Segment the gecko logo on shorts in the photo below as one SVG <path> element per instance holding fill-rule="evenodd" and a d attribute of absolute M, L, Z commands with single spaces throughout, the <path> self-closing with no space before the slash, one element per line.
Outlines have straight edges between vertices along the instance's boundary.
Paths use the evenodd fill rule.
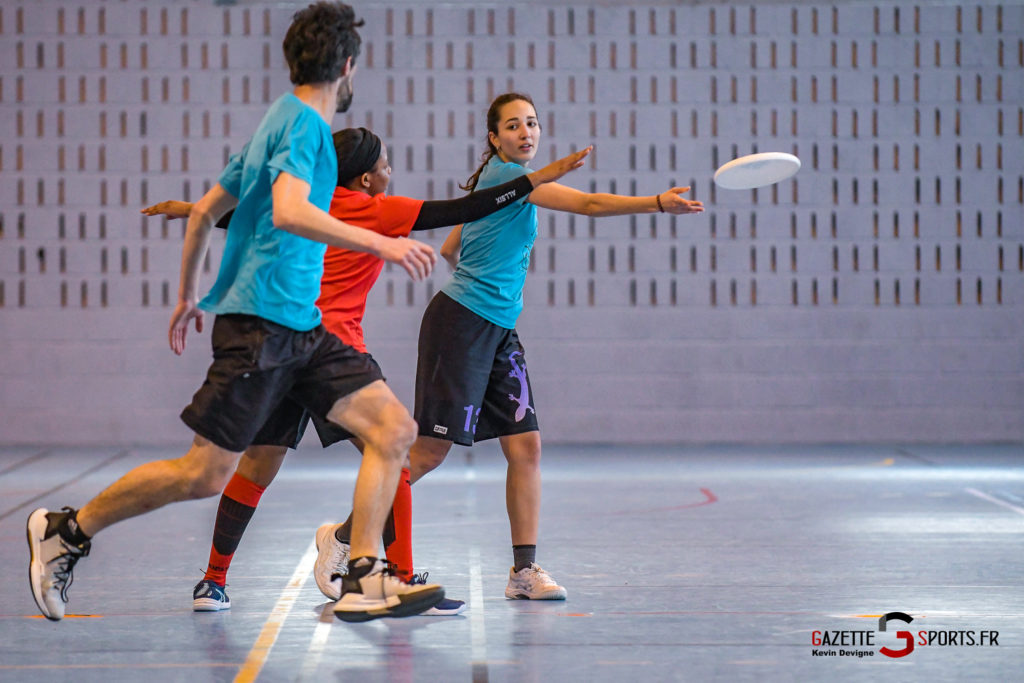
<path fill-rule="evenodd" d="M 534 408 L 530 406 L 530 401 L 529 388 L 525 368 L 519 366 L 515 360 L 517 356 L 522 356 L 521 352 L 517 351 L 510 354 L 509 359 L 512 369 L 508 376 L 517 379 L 520 383 L 520 392 L 518 396 L 510 393 L 507 397 L 518 404 L 515 414 L 515 418 L 516 422 L 522 421 L 528 412 L 535 413 Z"/>
<path fill-rule="evenodd" d="M 440 425 L 436 425 L 432 428 L 434 432 L 439 434 L 446 435 L 448 430 L 447 427 Z"/>

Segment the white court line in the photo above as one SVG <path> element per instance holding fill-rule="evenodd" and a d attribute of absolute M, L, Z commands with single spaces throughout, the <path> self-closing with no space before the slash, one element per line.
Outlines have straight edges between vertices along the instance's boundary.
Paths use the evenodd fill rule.
<path fill-rule="evenodd" d="M 1024 508 L 1012 504 L 1004 501 L 972 488 L 967 488 L 966 491 L 972 495 L 987 501 L 1011 510 L 1019 514 L 1024 515 Z"/>
<path fill-rule="evenodd" d="M 325 607 L 320 619 L 316 627 L 299 676 L 298 681 L 312 680 L 324 653 L 331 627 L 335 618 L 332 604 Z"/>
<path fill-rule="evenodd" d="M 470 599 L 469 620 L 470 624 L 472 681 L 487 680 L 487 663 L 485 613 L 482 584 L 482 574 L 479 548 L 473 546 L 470 550 Z M 467 455 L 467 463 L 465 479 L 467 488 L 466 503 L 469 518 L 475 517 L 477 505 L 476 476 L 471 450 Z"/>
<path fill-rule="evenodd" d="M 314 539 L 300 560 L 291 578 L 277 601 L 239 672 L 234 679 L 234 683 L 250 683 L 256 679 L 265 663 L 282 627 L 313 567 L 317 554 L 316 544 Z"/>
<path fill-rule="evenodd" d="M 474 547 L 470 552 L 470 606 L 469 617 L 471 632 L 471 655 L 474 680 L 479 680 L 478 670 L 486 671 L 487 665 L 485 614 L 482 585 L 482 575 L 479 549 Z M 486 681 L 486 675 L 482 678 Z"/>

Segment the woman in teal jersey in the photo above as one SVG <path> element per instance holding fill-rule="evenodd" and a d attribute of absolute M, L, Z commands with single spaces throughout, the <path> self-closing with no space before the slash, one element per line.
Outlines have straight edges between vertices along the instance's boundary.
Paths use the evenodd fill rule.
<path fill-rule="evenodd" d="M 415 406 L 419 435 L 410 453 L 412 482 L 441 464 L 453 443 L 465 445 L 497 437 L 507 460 L 506 503 L 511 527 L 514 561 L 505 595 L 513 599 L 565 599 L 566 591 L 535 563 L 541 488 L 540 468 L 541 443 L 523 350 L 514 326 L 523 306 L 523 287 L 537 230 L 537 207 L 595 216 L 653 213 L 687 214 L 703 212 L 702 203 L 682 197 L 689 187 L 675 187 L 658 195 L 642 197 L 583 192 L 551 182 L 508 207 L 452 231 L 441 252 L 455 268 L 451 281 L 435 296 L 426 309 L 420 331 Z M 540 143 L 541 129 L 532 99 L 520 93 L 505 93 L 494 100 L 487 113 L 487 147 L 481 165 L 463 188 L 471 191 L 497 185 L 526 173 Z"/>

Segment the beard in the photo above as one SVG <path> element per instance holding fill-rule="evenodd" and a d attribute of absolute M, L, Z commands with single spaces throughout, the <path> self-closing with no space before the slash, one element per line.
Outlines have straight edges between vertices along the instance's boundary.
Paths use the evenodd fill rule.
<path fill-rule="evenodd" d="M 349 109 L 353 99 L 353 88 L 351 80 L 346 79 L 341 82 L 337 95 L 336 106 L 336 113 L 344 113 Z"/>

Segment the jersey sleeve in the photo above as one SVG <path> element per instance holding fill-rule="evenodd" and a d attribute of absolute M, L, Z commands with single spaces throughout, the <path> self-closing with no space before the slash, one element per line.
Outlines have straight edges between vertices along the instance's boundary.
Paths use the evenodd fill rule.
<path fill-rule="evenodd" d="M 226 166 L 218 179 L 218 183 L 231 195 L 238 198 L 241 192 L 241 180 L 244 160 L 249 148 L 250 141 L 246 143 L 241 152 L 231 156 Z"/>
<path fill-rule="evenodd" d="M 418 217 L 423 204 L 423 200 L 399 196 L 387 196 L 381 200 L 379 222 L 379 233 L 392 237 L 404 237 L 409 235 Z"/>
<path fill-rule="evenodd" d="M 290 125 L 282 131 L 282 135 L 269 152 L 268 166 L 270 170 L 270 185 L 274 183 L 281 172 L 285 172 L 309 184 L 313 183 L 317 157 L 321 153 L 320 144 L 320 129 L 322 122 L 313 111 L 301 111 Z"/>

